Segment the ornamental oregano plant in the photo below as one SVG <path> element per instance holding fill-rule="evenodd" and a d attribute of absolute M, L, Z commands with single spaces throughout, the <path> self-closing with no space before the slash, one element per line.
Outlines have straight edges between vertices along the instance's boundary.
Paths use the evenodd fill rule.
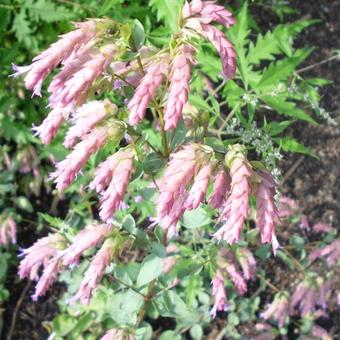
<path fill-rule="evenodd" d="M 143 26 L 138 20 L 115 21 L 107 17 L 74 23 L 74 30 L 63 35 L 47 49 L 34 58 L 29 66 L 14 66 L 14 76 L 24 76 L 25 87 L 39 97 L 47 91 L 49 113 L 41 125 L 33 128 L 43 143 L 48 144 L 68 127 L 63 144 L 69 151 L 65 159 L 55 164 L 55 169 L 50 175 L 58 191 L 68 193 L 80 191 L 90 213 L 79 230 L 79 220 L 66 217 L 65 222 L 45 216 L 55 230 L 23 251 L 19 271 L 20 277 L 37 281 L 33 300 L 43 296 L 60 274 L 63 279 L 74 284 L 66 304 L 77 310 L 96 311 L 97 315 L 85 314 L 83 324 L 90 323 L 93 318 L 100 318 L 102 339 L 149 339 L 152 335 L 152 326 L 144 320 L 167 317 L 176 318 L 178 333 L 189 331 L 194 340 L 202 337 L 201 324 L 206 324 L 220 312 L 235 311 L 235 297 L 246 294 L 250 282 L 260 277 L 263 286 L 272 286 L 258 269 L 256 258 L 268 259 L 270 244 L 273 253 L 291 265 L 296 263 L 280 247 L 280 229 L 282 219 L 297 213 L 294 203 L 283 197 L 278 208 L 277 181 L 281 178 L 277 162 L 281 157 L 281 150 L 310 154 L 309 150 L 294 139 L 279 135 L 296 120 L 314 123 L 314 119 L 298 105 L 310 108 L 324 118 L 333 121 L 319 106 L 316 86 L 325 85 L 321 79 L 306 80 L 294 70 L 311 53 L 310 49 L 293 49 L 291 38 L 314 22 L 305 21 L 279 26 L 253 42 L 250 37 L 247 3 L 240 9 L 236 20 L 230 11 L 212 1 L 194 0 L 183 4 L 169 40 L 160 39 L 153 45 L 152 35 L 145 34 Z M 281 329 L 297 309 L 303 318 L 317 306 L 325 304 L 334 283 L 334 276 L 327 281 L 306 273 L 298 284 L 291 302 L 288 292 L 274 288 L 275 298 L 261 315 L 264 320 L 273 320 Z M 317 282 L 312 306 L 302 302 Z M 312 262 L 335 251 L 335 244 L 328 252 L 313 254 Z M 211 283 L 211 299 L 203 289 L 204 280 Z M 228 333 L 235 337 L 235 313 Z M 262 330 L 269 332 L 269 324 L 262 324 Z M 256 309 L 246 311 L 252 319 Z M 174 333 L 162 336 L 177 339 Z M 101 309 L 99 300 L 108 303 Z M 95 209 L 98 196 L 100 210 Z M 275 61 L 275 56 L 283 56 L 280 61 Z M 328 292 L 320 297 L 322 288 Z M 46 90 L 43 85 L 50 79 Z"/>

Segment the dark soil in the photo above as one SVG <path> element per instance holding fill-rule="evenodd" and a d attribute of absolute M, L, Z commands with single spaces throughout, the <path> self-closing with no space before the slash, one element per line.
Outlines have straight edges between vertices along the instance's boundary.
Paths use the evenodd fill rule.
<path fill-rule="evenodd" d="M 283 172 L 286 176 L 282 188 L 283 193 L 297 199 L 312 223 L 323 221 L 332 223 L 334 227 L 338 228 L 340 217 L 339 201 L 340 149 L 340 131 L 338 127 L 330 126 L 322 122 L 317 126 L 307 126 L 302 123 L 296 125 L 290 130 L 290 134 L 298 138 L 301 142 L 310 147 L 319 158 L 317 160 L 306 156 L 302 158 L 298 155 L 287 156 L 282 162 Z M 332 0 L 305 1 L 297 0 L 290 1 L 293 8 L 299 9 L 300 13 L 290 19 L 309 18 L 322 19 L 321 23 L 310 28 L 300 35 L 297 45 L 301 47 L 316 47 L 315 51 L 302 67 L 312 65 L 330 57 L 333 50 L 340 48 L 340 1 Z M 44 321 L 53 319 L 57 312 L 57 299 L 62 290 L 61 286 L 56 286 L 35 304 L 31 300 L 32 286 L 28 288 L 28 292 L 24 296 L 17 314 L 16 324 L 12 338 L 16 340 L 47 339 L 48 333 L 43 325 Z M 331 80 L 335 83 L 322 89 L 323 99 L 321 105 L 335 116 L 340 112 L 339 103 L 340 86 L 338 70 L 340 66 L 339 61 L 334 61 L 314 67 L 301 75 L 308 77 L 322 77 Z M 10 290 L 11 299 L 5 304 L 3 340 L 7 338 L 15 307 L 27 283 L 18 279 L 14 267 L 8 278 L 7 286 Z M 277 17 L 266 10 L 256 6 L 254 10 L 254 15 L 263 29 L 278 23 Z M 340 316 L 335 313 L 327 320 L 321 320 L 320 326 L 333 328 L 335 338 L 340 338 Z M 20 226 L 19 245 L 23 246 L 38 238 L 32 232 L 35 228 L 27 226 Z M 213 339 L 218 332 L 213 330 L 209 338 Z M 281 272 L 283 278 L 286 272 Z M 339 116 L 337 120 L 340 125 Z M 334 329 L 336 325 L 338 329 Z"/>

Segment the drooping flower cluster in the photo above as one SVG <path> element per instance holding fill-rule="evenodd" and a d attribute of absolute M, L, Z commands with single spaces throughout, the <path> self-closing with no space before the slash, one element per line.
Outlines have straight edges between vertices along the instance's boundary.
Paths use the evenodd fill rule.
<path fill-rule="evenodd" d="M 312 251 L 308 257 L 308 258 L 311 264 L 313 262 L 317 259 L 319 259 L 323 258 L 326 260 L 328 267 L 332 267 L 338 263 L 340 263 L 340 240 L 334 240 L 332 243 L 327 246 L 323 248 L 318 248 Z"/>
<path fill-rule="evenodd" d="M 230 192 L 226 194 L 227 198 L 222 208 L 219 220 L 221 221 L 225 221 L 225 224 L 214 234 L 214 238 L 218 240 L 224 240 L 231 244 L 239 240 L 243 227 L 245 221 L 249 214 L 250 182 L 250 178 L 252 175 L 252 170 L 242 150 L 241 146 L 237 145 L 230 150 L 226 156 L 226 162 L 230 169 L 230 175 L 231 179 Z"/>
<path fill-rule="evenodd" d="M 272 243 L 274 254 L 279 246 L 275 233 L 275 225 L 278 219 L 278 213 L 277 208 L 275 204 L 275 195 L 276 185 L 274 177 L 268 172 L 263 170 L 258 171 L 261 181 L 257 189 L 257 216 L 256 221 L 257 225 L 260 229 L 261 235 L 261 239 L 262 243 Z"/>
<path fill-rule="evenodd" d="M 83 303 L 88 303 L 92 295 L 103 275 L 106 268 L 110 263 L 116 251 L 122 244 L 122 238 L 109 225 L 92 223 L 78 233 L 71 244 L 67 246 L 67 241 L 64 236 L 57 234 L 51 234 L 39 240 L 29 248 L 22 251 L 23 258 L 19 267 L 19 275 L 21 279 L 26 278 L 37 281 L 35 293 L 32 297 L 35 301 L 46 292 L 56 279 L 59 272 L 67 266 L 73 266 L 78 264 L 80 258 L 86 250 L 95 247 L 101 243 L 104 243 L 100 250 L 95 254 L 86 273 L 78 291 L 74 297 L 69 301 L 72 302 L 79 300 Z M 39 271 L 42 266 L 42 273 L 39 277 Z"/>
<path fill-rule="evenodd" d="M 169 230 L 172 235 L 176 232 L 176 224 L 186 209 L 196 209 L 203 199 L 208 187 L 213 161 L 213 150 L 207 147 L 197 144 L 189 144 L 179 151 L 171 155 L 171 159 L 158 186 L 159 186 L 160 194 L 157 201 L 157 220 L 164 229 Z M 193 183 L 190 190 L 188 187 Z"/>
<path fill-rule="evenodd" d="M 198 34 L 209 40 L 214 46 L 220 54 L 224 76 L 230 79 L 235 76 L 236 66 L 236 54 L 233 46 L 222 31 L 211 25 L 212 22 L 218 22 L 228 28 L 236 22 L 230 13 L 222 6 L 217 5 L 211 1 L 195 1 L 190 3 L 186 3 L 182 12 L 182 27 L 181 34 L 178 35 L 178 45 L 170 57 L 174 59 L 169 66 L 169 56 L 162 55 L 159 60 L 150 65 L 146 70 L 146 73 L 129 104 L 130 113 L 129 120 L 131 124 L 136 125 L 143 119 L 147 107 L 149 103 L 154 97 L 158 88 L 164 83 L 168 76 L 170 83 L 168 97 L 165 105 L 164 124 L 165 130 L 173 129 L 177 127 L 179 121 L 184 107 L 188 100 L 189 88 L 189 83 L 191 76 L 190 66 L 196 63 L 194 56 L 197 50 L 186 40 L 194 34 Z"/>
<path fill-rule="evenodd" d="M 120 149 L 117 153 L 108 158 L 97 168 L 94 180 L 90 184 L 90 188 L 94 189 L 99 193 L 103 192 L 101 200 L 100 216 L 104 222 L 109 222 L 112 218 L 114 212 L 122 206 L 124 197 L 129 181 L 134 169 L 134 164 L 135 152 L 133 148 L 129 146 L 124 149 Z"/>
<path fill-rule="evenodd" d="M 217 22 L 229 29 L 236 22 L 231 13 L 222 6 L 217 5 L 214 1 L 207 1 L 195 0 L 188 3 L 187 1 L 183 9 L 182 14 L 184 22 L 184 28 L 197 32 L 210 41 L 214 46 L 220 55 L 222 62 L 224 76 L 230 79 L 234 77 L 236 68 L 236 54 L 232 45 L 222 31 L 211 25 L 212 22 Z"/>
<path fill-rule="evenodd" d="M 1 215 L 0 218 L 0 245 L 6 246 L 10 244 L 10 243 L 15 244 L 16 240 L 17 226 L 15 221 L 11 216 L 7 216 Z"/>
<path fill-rule="evenodd" d="M 224 280 L 222 272 L 218 270 L 212 281 L 212 294 L 214 298 L 214 305 L 210 312 L 211 316 L 215 319 L 217 311 L 227 311 L 228 308 L 227 303 L 227 299 L 226 292 L 224 286 Z"/>
<path fill-rule="evenodd" d="M 238 293 L 242 295 L 247 291 L 247 280 L 255 279 L 256 265 L 256 261 L 253 255 L 249 249 L 241 247 L 238 248 L 235 254 L 233 252 L 223 248 L 220 250 L 217 263 L 219 268 L 217 270 L 212 282 L 212 295 L 214 299 L 214 305 L 210 313 L 214 319 L 218 311 L 227 311 L 227 297 L 225 289 L 225 281 L 229 278 L 233 283 Z M 239 266 L 241 267 L 241 272 L 239 267 Z"/>
<path fill-rule="evenodd" d="M 277 321 L 279 327 L 282 328 L 284 327 L 286 322 L 289 315 L 289 303 L 288 294 L 284 292 L 279 292 L 281 293 L 276 294 L 274 300 L 260 316 L 265 320 L 267 320 L 271 319 Z"/>
<path fill-rule="evenodd" d="M 300 316 L 304 317 L 310 314 L 315 313 L 317 307 L 324 309 L 326 309 L 331 296 L 333 291 L 337 284 L 337 278 L 332 275 L 330 277 L 324 278 L 314 276 L 307 278 L 301 282 L 296 286 L 290 301 L 290 314 L 294 316 L 295 309 L 298 309 Z"/>

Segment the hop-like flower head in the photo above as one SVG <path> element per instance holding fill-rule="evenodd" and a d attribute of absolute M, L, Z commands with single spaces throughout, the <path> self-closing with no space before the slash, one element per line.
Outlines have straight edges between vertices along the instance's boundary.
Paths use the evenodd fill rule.
<path fill-rule="evenodd" d="M 191 75 L 190 68 L 190 64 L 195 62 L 193 56 L 196 51 L 192 46 L 188 45 L 184 45 L 180 47 L 180 48 L 171 65 L 170 84 L 168 100 L 166 105 L 164 117 L 165 123 L 165 130 L 173 129 L 176 128 L 180 119 L 182 112 L 184 106 L 188 100 L 189 92 L 189 83 Z"/>
<path fill-rule="evenodd" d="M 159 184 L 160 194 L 157 201 L 157 220 L 165 230 L 175 226 L 178 221 L 184 212 L 188 203 L 193 207 L 201 202 L 204 196 L 206 190 L 207 180 L 206 172 L 211 171 L 208 165 L 201 174 L 201 178 L 196 185 L 194 184 L 192 193 L 200 191 L 198 199 L 192 195 L 188 202 L 188 197 L 187 188 L 190 183 L 195 177 L 195 176 L 204 166 L 209 164 L 211 158 L 213 153 L 211 149 L 198 144 L 185 145 L 183 149 L 171 155 L 171 159 Z"/>
<path fill-rule="evenodd" d="M 78 263 L 79 259 L 86 250 L 95 246 L 102 242 L 112 231 L 111 227 L 105 224 L 96 224 L 94 223 L 87 226 L 81 231 L 77 235 L 74 240 L 71 246 L 68 247 L 64 252 L 62 258 L 63 263 L 65 266 L 74 265 Z"/>
<path fill-rule="evenodd" d="M 83 280 L 81 282 L 79 290 L 76 294 L 70 301 L 71 304 L 79 300 L 84 304 L 89 304 L 91 298 L 94 290 L 96 289 L 99 283 L 103 276 L 105 269 L 108 267 L 116 249 L 115 248 L 115 241 L 112 239 L 107 239 L 104 243 L 100 250 L 96 253 L 91 262 L 89 267 L 85 273 Z"/>
<path fill-rule="evenodd" d="M 277 321 L 278 325 L 280 328 L 284 327 L 288 316 L 289 316 L 289 304 L 288 297 L 287 293 L 278 293 L 275 297 L 273 302 L 267 307 L 266 311 L 265 311 L 261 313 L 261 317 L 265 320 L 273 319 L 273 320 Z"/>
<path fill-rule="evenodd" d="M 212 281 L 212 293 L 214 300 L 214 305 L 210 312 L 211 316 L 215 319 L 217 311 L 227 311 L 228 307 L 227 303 L 227 299 L 226 292 L 224 286 L 224 279 L 221 271 L 219 270 L 218 270 Z"/>
<path fill-rule="evenodd" d="M 64 142 L 64 146 L 69 148 L 74 146 L 77 140 L 81 139 L 85 135 L 89 133 L 94 127 L 106 117 L 113 114 L 117 111 L 117 106 L 106 99 L 105 101 L 91 101 L 83 105 L 77 109 L 73 116 L 73 121 L 74 125 L 69 129 Z"/>
<path fill-rule="evenodd" d="M 101 199 L 100 216 L 103 221 L 107 222 L 111 220 L 114 214 L 122 205 L 129 181 L 134 170 L 135 151 L 132 147 L 128 147 L 119 151 L 112 156 L 111 156 L 98 167 L 95 178 L 90 184 L 90 188 L 95 189 L 99 192 L 105 190 Z"/>
<path fill-rule="evenodd" d="M 220 168 L 214 178 L 214 182 L 213 191 L 210 197 L 209 202 L 212 208 L 216 209 L 221 207 L 225 201 L 228 196 L 229 196 L 231 179 L 229 174 L 224 168 Z"/>
<path fill-rule="evenodd" d="M 50 259 L 56 257 L 59 252 L 65 245 L 65 241 L 64 237 L 58 234 L 52 234 L 40 239 L 33 244 L 30 248 L 22 250 L 21 256 L 24 256 L 23 260 L 21 260 L 19 267 L 19 277 L 22 279 L 26 277 L 32 280 L 38 280 L 38 271 L 41 265 L 46 268 Z"/>
<path fill-rule="evenodd" d="M 22 74 L 26 74 L 25 79 L 25 86 L 28 90 L 32 90 L 35 95 L 40 95 L 42 83 L 49 73 L 62 62 L 66 60 L 71 54 L 76 52 L 93 38 L 96 34 L 96 23 L 92 20 L 85 22 L 76 24 L 77 29 L 61 36 L 61 39 L 57 42 L 53 44 L 46 50 L 34 58 L 32 64 L 28 66 L 19 67 L 15 65 L 13 67 L 16 72 L 13 76 L 18 76 Z"/>
<path fill-rule="evenodd" d="M 230 194 L 226 202 L 225 202 L 223 210 L 219 219 L 227 222 L 214 234 L 214 238 L 218 240 L 224 240 L 233 245 L 234 241 L 239 241 L 244 222 L 248 215 L 249 211 L 249 206 L 250 186 L 249 181 L 252 171 L 243 152 L 243 148 L 238 145 L 234 145 L 227 155 L 226 160 L 230 167 L 231 183 L 231 187 Z"/>
<path fill-rule="evenodd" d="M 256 223 L 260 230 L 261 234 L 261 239 L 262 243 L 272 243 L 274 252 L 275 253 L 279 245 L 275 235 L 275 224 L 278 219 L 278 213 L 277 208 L 275 204 L 275 191 L 276 185 L 274 177 L 268 172 L 263 170 L 257 171 L 261 179 L 261 183 L 259 185 L 257 189 L 257 210 Z"/>
<path fill-rule="evenodd" d="M 35 293 L 32 297 L 33 301 L 37 301 L 37 300 L 39 296 L 43 296 L 56 279 L 61 265 L 59 258 L 52 258 L 48 263 L 44 269 L 42 275 L 39 279 L 36 285 L 35 292 Z"/>
<path fill-rule="evenodd" d="M 151 99 L 154 97 L 158 88 L 165 79 L 168 73 L 169 65 L 167 61 L 161 60 L 147 67 L 146 73 L 136 90 L 133 97 L 129 103 L 128 106 L 130 112 L 129 119 L 130 124 L 136 125 L 144 118 L 145 112 Z"/>
<path fill-rule="evenodd" d="M 4 246 L 6 246 L 10 243 L 15 244 L 16 242 L 16 236 L 17 228 L 15 220 L 10 216 L 7 216 L 3 218 L 0 215 L 0 244 Z"/>

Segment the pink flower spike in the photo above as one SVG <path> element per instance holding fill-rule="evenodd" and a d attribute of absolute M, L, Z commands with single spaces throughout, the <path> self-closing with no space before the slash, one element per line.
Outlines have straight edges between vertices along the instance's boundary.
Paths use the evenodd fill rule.
<path fill-rule="evenodd" d="M 334 229 L 331 225 L 327 223 L 320 222 L 316 224 L 315 224 L 312 229 L 313 229 L 313 232 L 320 233 L 329 233 L 334 231 Z"/>
<path fill-rule="evenodd" d="M 207 163 L 209 164 L 204 165 L 198 173 L 194 180 L 194 183 L 190 190 L 189 195 L 185 203 L 185 208 L 189 210 L 197 209 L 199 205 L 203 200 L 205 196 L 209 183 L 211 175 L 212 170 L 212 166 L 211 163 Z"/>
<path fill-rule="evenodd" d="M 38 240 L 29 248 L 22 250 L 20 256 L 24 257 L 21 261 L 19 267 L 19 277 L 22 279 L 26 277 L 32 280 L 38 280 L 38 271 L 40 266 L 46 267 L 50 259 L 58 255 L 58 249 L 65 241 L 64 237 L 58 234 L 51 234 L 47 236 Z"/>
<path fill-rule="evenodd" d="M 55 136 L 57 134 L 58 130 L 63 123 L 67 118 L 72 109 L 69 107 L 55 107 L 48 115 L 44 120 L 40 126 L 33 128 L 35 135 L 39 136 L 43 144 L 49 144 Z"/>
<path fill-rule="evenodd" d="M 75 295 L 70 301 L 70 304 L 72 304 L 79 300 L 80 300 L 82 304 L 88 305 L 90 301 L 94 291 L 97 287 L 102 278 L 106 268 L 108 267 L 111 261 L 114 251 L 114 241 L 111 239 L 107 239 L 99 251 L 95 255 L 91 261 L 89 267 L 85 273 L 80 285 L 79 289 Z"/>
<path fill-rule="evenodd" d="M 224 286 L 224 279 L 222 274 L 220 270 L 218 270 L 215 276 L 212 281 L 212 294 L 214 298 L 214 305 L 210 312 L 210 315 L 214 318 L 216 317 L 216 313 L 219 311 L 227 311 L 228 308 L 227 303 L 227 299 L 226 292 Z"/>
<path fill-rule="evenodd" d="M 94 81 L 106 71 L 112 60 L 112 59 L 116 52 L 116 47 L 112 45 L 107 45 L 99 51 L 93 50 L 90 53 L 91 57 L 80 66 L 78 68 L 73 74 L 55 89 L 49 99 L 51 107 L 54 107 L 59 105 L 63 106 L 67 106 L 71 105 L 75 106 L 81 102 Z"/>
<path fill-rule="evenodd" d="M 96 173 L 96 177 L 90 185 L 90 187 L 102 190 L 107 187 L 101 199 L 100 214 L 101 219 L 105 222 L 110 221 L 113 217 L 113 215 L 118 209 L 123 208 L 123 200 L 131 177 L 134 170 L 134 165 L 135 153 L 133 148 L 129 147 L 119 151 L 100 165 Z"/>
<path fill-rule="evenodd" d="M 235 264 L 233 263 L 227 263 L 226 268 L 228 275 L 233 282 L 238 292 L 242 295 L 246 293 L 247 291 L 247 286 L 246 282 L 241 274 L 237 269 Z"/>
<path fill-rule="evenodd" d="M 3 219 L 0 219 L 0 244 L 6 247 L 9 243 L 16 244 L 16 240 L 17 226 L 15 221 L 12 217 L 8 216 Z"/>
<path fill-rule="evenodd" d="M 84 23 L 76 23 L 77 29 L 61 36 L 60 40 L 53 44 L 46 50 L 34 58 L 31 65 L 22 67 L 15 66 L 13 67 L 16 72 L 12 75 L 15 77 L 26 73 L 25 80 L 25 86 L 28 90 L 32 90 L 35 95 L 40 95 L 41 87 L 42 83 L 51 71 L 70 56 L 74 52 L 78 50 L 95 36 L 96 32 L 96 26 L 95 22 L 91 20 Z"/>
<path fill-rule="evenodd" d="M 275 204 L 275 192 L 276 184 L 273 176 L 268 172 L 263 170 L 259 170 L 258 174 L 261 178 L 261 182 L 258 187 L 256 196 L 257 200 L 257 210 L 256 223 L 260 230 L 261 234 L 261 243 L 272 243 L 273 247 L 274 255 L 279 246 L 275 234 L 275 224 L 278 219 L 278 212 L 277 208 Z"/>
<path fill-rule="evenodd" d="M 250 250 L 246 248 L 238 248 L 238 261 L 242 269 L 243 275 L 246 280 L 250 280 L 255 278 L 256 274 L 256 261 L 254 256 Z"/>
<path fill-rule="evenodd" d="M 89 134 L 84 136 L 82 141 L 75 146 L 72 152 L 68 155 L 66 159 L 60 162 L 56 165 L 56 169 L 54 173 L 52 173 L 50 177 L 55 180 L 57 189 L 61 191 L 68 187 L 72 183 L 76 176 L 86 163 L 90 156 L 99 150 L 99 148 L 105 144 L 109 136 L 109 131 L 108 127 L 98 127 Z"/>
<path fill-rule="evenodd" d="M 200 11 L 200 15 L 204 18 L 208 18 L 221 24 L 227 28 L 229 28 L 236 23 L 236 21 L 232 14 L 222 6 L 218 5 L 213 1 L 202 1 L 202 10 Z"/>
<path fill-rule="evenodd" d="M 36 286 L 35 293 L 36 294 L 32 295 L 32 301 L 37 301 L 37 300 L 39 296 L 43 296 L 56 279 L 61 265 L 59 258 L 52 258 L 48 263 L 44 270 L 42 275 L 39 280 Z"/>
<path fill-rule="evenodd" d="M 260 314 L 261 318 L 265 320 L 273 319 L 273 320 L 277 321 L 279 327 L 282 328 L 284 327 L 288 316 L 289 316 L 289 304 L 288 297 L 286 293 L 278 293 L 275 297 L 273 302 L 267 307 L 266 311 L 265 311 Z"/>
<path fill-rule="evenodd" d="M 146 69 L 146 73 L 144 77 L 143 77 L 132 98 L 128 105 L 128 108 L 130 112 L 129 117 L 129 123 L 133 125 L 137 125 L 144 118 L 145 112 L 151 99 L 154 97 L 158 88 L 165 79 L 165 77 L 168 73 L 169 65 L 167 61 L 158 61 Z"/>
<path fill-rule="evenodd" d="M 73 116 L 74 125 L 69 129 L 64 142 L 64 147 L 70 148 L 74 146 L 76 142 L 89 132 L 101 121 L 107 116 L 117 111 L 117 106 L 106 99 L 105 101 L 91 101 L 83 105 L 77 109 Z"/>
<path fill-rule="evenodd" d="M 229 174 L 225 169 L 221 168 L 217 173 L 214 178 L 214 182 L 213 191 L 210 197 L 209 202 L 212 208 L 216 209 L 220 208 L 229 195 L 231 179 Z"/>
<path fill-rule="evenodd" d="M 202 33 L 214 46 L 220 55 L 221 60 L 223 69 L 223 75 L 229 79 L 234 78 L 236 70 L 236 54 L 235 50 L 233 46 L 226 37 L 224 33 L 215 27 L 210 25 L 202 24 Z"/>
<path fill-rule="evenodd" d="M 181 117 L 182 111 L 184 106 L 188 100 L 189 90 L 189 83 L 191 76 L 190 68 L 190 64 L 194 63 L 193 55 L 196 51 L 192 46 L 188 45 L 183 45 L 179 50 L 172 63 L 171 68 L 170 83 L 169 94 L 165 110 L 164 118 L 165 122 L 165 130 L 174 129 L 176 128 Z"/>
<path fill-rule="evenodd" d="M 234 145 L 228 153 L 226 157 L 228 162 L 230 163 L 231 187 L 230 194 L 226 202 L 219 218 L 219 220 L 227 221 L 214 235 L 215 240 L 224 240 L 233 245 L 234 241 L 239 241 L 245 220 L 248 216 L 249 210 L 249 200 L 250 192 L 249 179 L 252 174 L 252 171 L 243 153 L 242 147 L 238 145 Z"/>
<path fill-rule="evenodd" d="M 62 259 L 64 266 L 76 265 L 78 262 L 80 257 L 86 250 L 95 246 L 102 242 L 112 231 L 111 227 L 105 224 L 96 224 L 94 223 L 87 226 L 77 234 L 71 246 L 70 246 L 63 252 Z"/>

